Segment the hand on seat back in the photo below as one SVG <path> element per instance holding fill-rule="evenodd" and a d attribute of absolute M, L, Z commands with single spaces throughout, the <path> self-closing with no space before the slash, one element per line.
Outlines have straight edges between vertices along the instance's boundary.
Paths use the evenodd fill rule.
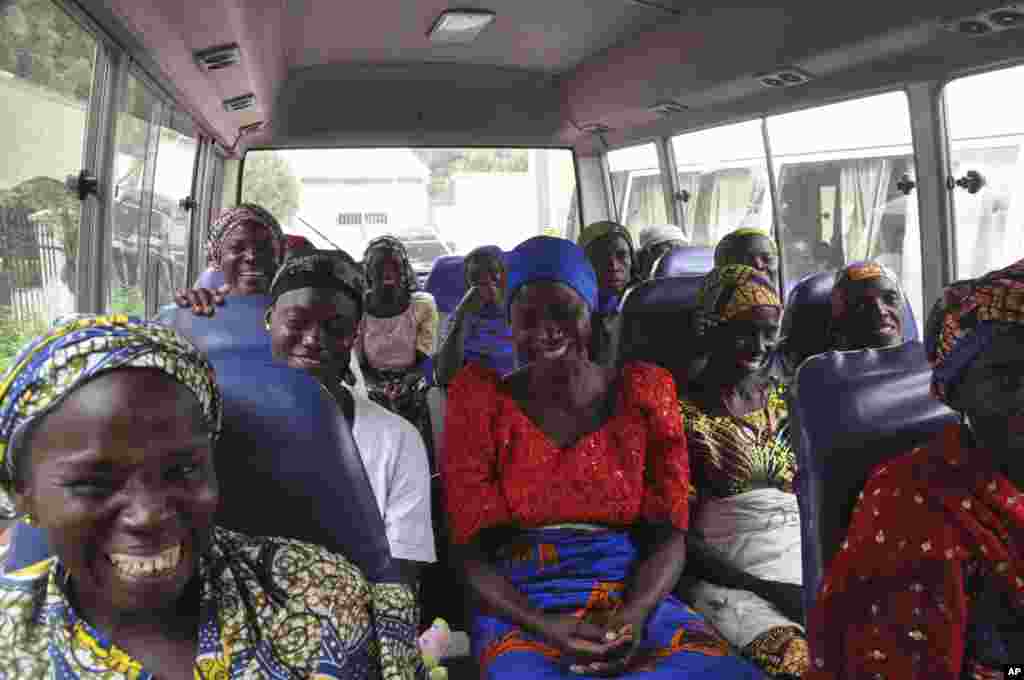
<path fill-rule="evenodd" d="M 215 306 L 223 306 L 225 298 L 230 291 L 230 287 L 226 284 L 215 290 L 205 288 L 179 289 L 175 295 L 175 303 L 181 308 L 191 307 L 193 312 L 197 316 L 213 316 Z"/>

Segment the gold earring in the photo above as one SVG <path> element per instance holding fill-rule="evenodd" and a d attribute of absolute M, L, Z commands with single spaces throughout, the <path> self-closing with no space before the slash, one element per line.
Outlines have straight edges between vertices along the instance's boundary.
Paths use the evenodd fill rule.
<path fill-rule="evenodd" d="M 265 315 L 265 329 L 270 332 L 271 329 L 271 310 L 268 310 Z"/>
<path fill-rule="evenodd" d="M 26 513 L 23 517 L 23 521 L 26 525 L 31 526 L 35 526 L 35 521 L 30 513 Z"/>

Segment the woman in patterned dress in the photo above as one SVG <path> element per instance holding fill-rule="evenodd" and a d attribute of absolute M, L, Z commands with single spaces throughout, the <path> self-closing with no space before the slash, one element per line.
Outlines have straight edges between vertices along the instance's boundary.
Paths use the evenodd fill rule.
<path fill-rule="evenodd" d="M 953 283 L 934 307 L 925 330 L 926 349 L 933 366 L 932 392 L 962 416 L 963 422 L 945 429 L 928 445 L 879 466 L 872 473 L 855 508 L 846 540 L 831 563 L 809 619 L 813 680 L 882 677 L 916 680 L 1004 679 L 1004 665 L 1020 662 L 1024 641 L 1024 376 L 1024 260 L 975 280 Z"/>
<path fill-rule="evenodd" d="M 800 677 L 809 663 L 802 625 L 799 510 L 792 488 L 796 460 L 786 432 L 787 410 L 781 393 L 768 376 L 767 368 L 777 335 L 782 307 L 773 282 L 756 269 L 743 265 L 717 267 L 706 277 L 698 297 L 697 337 L 705 356 L 702 371 L 694 377 L 680 402 L 695 489 L 689 557 L 697 583 L 684 582 L 681 588 L 697 609 L 732 643 L 774 677 Z"/>
<path fill-rule="evenodd" d="M 619 370 L 589 361 L 590 315 L 597 302 L 597 280 L 581 249 L 567 240 L 538 236 L 519 245 L 511 255 L 508 284 L 509 314 L 520 369 L 503 378 L 494 370 L 475 363 L 463 367 L 449 387 L 442 473 L 453 542 L 481 607 L 473 626 L 473 645 L 485 678 L 547 678 L 609 676 L 680 679 L 702 677 L 718 680 L 761 677 L 756 668 L 731 654 L 726 643 L 695 613 L 670 594 L 685 564 L 689 477 L 685 441 L 671 376 L 661 368 L 631 361 Z M 647 541 L 637 541 L 630 530 L 651 526 Z"/>
<path fill-rule="evenodd" d="M 144 680 L 155 678 L 206 680 L 380 677 L 413 678 L 417 651 L 382 631 L 376 641 L 370 615 L 370 589 L 358 570 L 344 559 L 318 547 L 292 540 L 247 537 L 212 525 L 219 497 L 212 453 L 220 429 L 221 405 L 211 365 L 189 342 L 167 327 L 127 318 L 82 316 L 60 323 L 25 347 L 0 381 L 0 482 L 7 516 L 18 514 L 47 531 L 56 556 L 0 578 L 0 677 L 23 679 Z"/>

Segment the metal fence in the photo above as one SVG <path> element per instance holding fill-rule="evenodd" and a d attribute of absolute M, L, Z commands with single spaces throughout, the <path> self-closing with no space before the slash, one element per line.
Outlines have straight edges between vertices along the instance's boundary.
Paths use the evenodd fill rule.
<path fill-rule="evenodd" d="M 43 319 L 51 319 L 60 314 L 74 311 L 74 295 L 67 282 L 73 283 L 74 267 L 68 267 L 61 227 L 43 211 L 30 215 L 27 210 L 19 206 L 0 206 L 0 307 L 6 307 L 17 321 L 28 322 Z"/>

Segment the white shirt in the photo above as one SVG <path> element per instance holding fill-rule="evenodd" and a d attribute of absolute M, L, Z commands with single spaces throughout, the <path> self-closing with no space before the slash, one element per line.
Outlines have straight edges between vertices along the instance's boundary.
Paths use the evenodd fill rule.
<path fill-rule="evenodd" d="M 427 451 L 421 436 L 411 423 L 357 393 L 353 395 L 354 411 L 353 437 L 358 447 L 385 525 L 392 558 L 429 563 L 436 562 L 436 555 L 431 512 L 431 481 Z"/>

